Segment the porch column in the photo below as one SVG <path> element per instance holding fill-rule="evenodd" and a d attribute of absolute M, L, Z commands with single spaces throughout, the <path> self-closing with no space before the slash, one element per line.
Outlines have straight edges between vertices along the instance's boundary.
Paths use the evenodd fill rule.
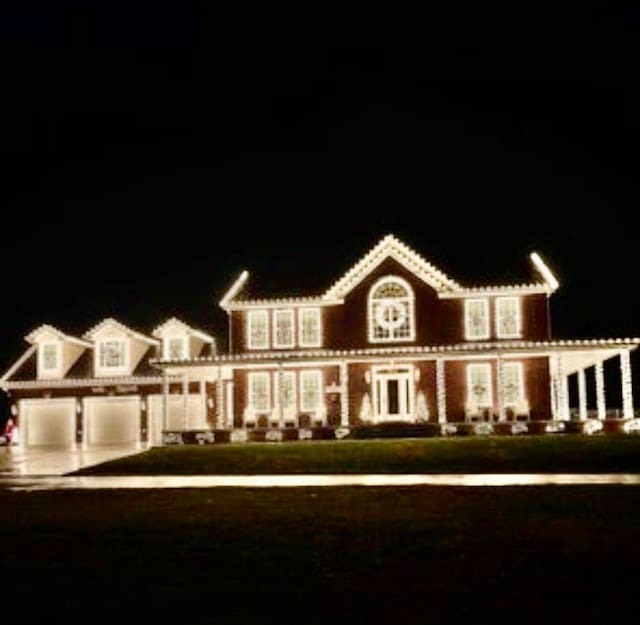
<path fill-rule="evenodd" d="M 564 375 L 563 368 L 563 361 L 562 354 L 558 354 L 556 357 L 556 376 L 557 408 L 556 419 L 568 420 L 570 416 L 569 405 L 568 376 Z"/>
<path fill-rule="evenodd" d="M 348 369 L 347 362 L 340 362 L 339 369 L 341 392 L 340 423 L 342 427 L 348 427 L 349 423 L 349 392 Z"/>
<path fill-rule="evenodd" d="M 206 387 L 204 377 L 199 382 L 200 405 L 203 411 L 202 416 L 202 423 L 203 427 L 208 428 L 209 425 L 207 417 L 208 415 L 208 411 L 206 391 Z"/>
<path fill-rule="evenodd" d="M 187 430 L 188 422 L 188 412 L 189 390 L 189 378 L 187 374 L 184 374 L 182 382 L 183 404 L 183 416 L 182 427 L 183 431 Z"/>
<path fill-rule="evenodd" d="M 586 377 L 584 369 L 582 369 L 577 372 L 578 380 L 579 411 L 579 420 L 584 422 L 587 418 L 587 409 L 586 386 Z"/>
<path fill-rule="evenodd" d="M 443 358 L 436 358 L 436 389 L 437 401 L 438 423 L 446 423 L 447 419 L 446 412 L 446 395 L 445 372 L 445 362 Z"/>
<path fill-rule="evenodd" d="M 506 421 L 506 413 L 504 403 L 503 364 L 503 360 L 499 355 L 497 358 L 497 382 L 498 416 L 498 421 Z"/>
<path fill-rule="evenodd" d="M 276 397 L 278 410 L 277 414 L 278 418 L 278 422 L 280 429 L 284 428 L 283 396 L 283 367 L 282 362 L 278 362 L 277 381 L 277 395 Z"/>
<path fill-rule="evenodd" d="M 604 420 L 606 416 L 605 382 L 604 377 L 604 368 L 602 362 L 598 362 L 595 366 L 596 397 L 597 411 L 598 420 Z"/>
<path fill-rule="evenodd" d="M 163 372 L 162 395 L 162 413 L 163 429 L 168 431 L 169 427 L 169 379 L 168 374 L 165 369 Z"/>
<path fill-rule="evenodd" d="M 622 350 L 620 354 L 621 380 L 622 388 L 623 416 L 624 419 L 632 419 L 634 416 L 632 389 L 632 381 L 630 355 L 629 350 Z"/>
<path fill-rule="evenodd" d="M 222 366 L 218 366 L 218 371 L 216 383 L 216 428 L 223 428 L 223 420 L 224 416 L 223 409 L 223 396 Z"/>

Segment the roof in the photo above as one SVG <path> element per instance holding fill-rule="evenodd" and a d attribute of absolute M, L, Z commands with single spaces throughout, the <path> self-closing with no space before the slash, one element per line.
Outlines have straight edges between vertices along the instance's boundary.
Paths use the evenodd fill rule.
<path fill-rule="evenodd" d="M 390 233 L 381 240 L 358 262 L 352 267 L 324 293 L 323 299 L 342 299 L 385 260 L 391 257 L 432 287 L 438 292 L 449 292 L 461 289 L 460 285 Z"/>
<path fill-rule="evenodd" d="M 532 282 L 513 285 L 489 285 L 463 286 L 442 271 L 393 235 L 389 234 L 384 237 L 322 294 L 308 297 L 260 298 L 253 299 L 239 296 L 244 292 L 249 276 L 248 271 L 243 271 L 227 291 L 220 302 L 220 306 L 226 310 L 248 308 L 256 306 L 311 305 L 332 305 L 342 303 L 347 295 L 384 261 L 389 258 L 393 259 L 435 290 L 440 298 L 465 297 L 471 295 L 504 294 L 553 293 L 558 287 L 558 282 L 552 272 L 535 251 L 529 257 L 542 278 L 542 282 Z"/>
<path fill-rule="evenodd" d="M 88 342 L 64 333 L 58 329 L 48 324 L 43 324 L 32 331 L 24 337 L 28 343 L 33 344 L 38 341 L 38 337 L 44 333 L 50 333 L 57 337 L 60 340 L 77 344 L 84 347 L 91 348 L 92 344 Z"/>
<path fill-rule="evenodd" d="M 166 333 L 168 331 L 175 328 L 184 333 L 202 340 L 208 343 L 214 342 L 214 338 L 211 336 L 199 330 L 193 328 L 175 317 L 172 317 L 155 328 L 152 333 L 152 336 L 158 338 L 162 338 Z"/>
<path fill-rule="evenodd" d="M 128 327 L 112 318 L 107 318 L 102 321 L 93 327 L 83 335 L 84 339 L 93 341 L 96 335 L 105 328 L 112 327 L 125 333 L 129 336 L 131 336 L 150 345 L 158 345 L 159 341 L 144 335 Z"/>

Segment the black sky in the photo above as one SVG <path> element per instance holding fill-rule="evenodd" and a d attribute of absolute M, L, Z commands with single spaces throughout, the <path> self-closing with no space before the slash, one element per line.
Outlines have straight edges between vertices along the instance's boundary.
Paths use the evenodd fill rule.
<path fill-rule="evenodd" d="M 215 334 L 224 345 L 225 319 L 216 302 L 241 269 L 250 269 L 255 290 L 276 294 L 311 294 L 322 291 L 385 234 L 394 233 L 463 284 L 509 283 L 530 280 L 529 251 L 540 251 L 563 283 L 551 303 L 555 335 L 581 338 L 640 335 L 637 277 L 638 233 L 636 225 L 640 127 L 638 13 L 622 10 L 605 14 L 466 13 L 461 5 L 449 15 L 363 12 L 357 15 L 267 11 L 257 15 L 246 5 L 235 15 L 207 3 L 27 2 L 5 9 L 0 24 L 2 71 L 1 189 L 4 290 L 0 354 L 6 367 L 22 351 L 24 334 L 45 321 L 77 335 L 108 315 L 147 332 L 172 314 Z"/>

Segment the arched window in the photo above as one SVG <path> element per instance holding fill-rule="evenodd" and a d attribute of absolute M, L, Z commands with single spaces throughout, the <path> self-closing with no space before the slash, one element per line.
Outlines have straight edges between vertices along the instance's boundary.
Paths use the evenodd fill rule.
<path fill-rule="evenodd" d="M 369 292 L 368 307 L 369 342 L 403 342 L 415 340 L 414 302 L 414 295 L 410 285 L 406 280 L 393 276 L 387 276 L 375 283 Z"/>

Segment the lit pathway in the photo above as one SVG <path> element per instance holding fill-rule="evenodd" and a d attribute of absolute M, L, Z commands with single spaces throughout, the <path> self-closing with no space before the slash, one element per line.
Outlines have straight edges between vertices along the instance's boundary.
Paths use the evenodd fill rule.
<path fill-rule="evenodd" d="M 22 491 L 90 489 L 151 489 L 236 487 L 247 488 L 291 487 L 363 486 L 375 487 L 388 486 L 481 486 L 592 485 L 640 485 L 640 474 L 414 474 L 410 475 L 377 474 L 373 475 L 255 475 L 221 476 L 209 475 L 187 476 L 96 476 L 78 477 L 72 476 L 36 477 L 0 477 L 0 488 Z"/>

